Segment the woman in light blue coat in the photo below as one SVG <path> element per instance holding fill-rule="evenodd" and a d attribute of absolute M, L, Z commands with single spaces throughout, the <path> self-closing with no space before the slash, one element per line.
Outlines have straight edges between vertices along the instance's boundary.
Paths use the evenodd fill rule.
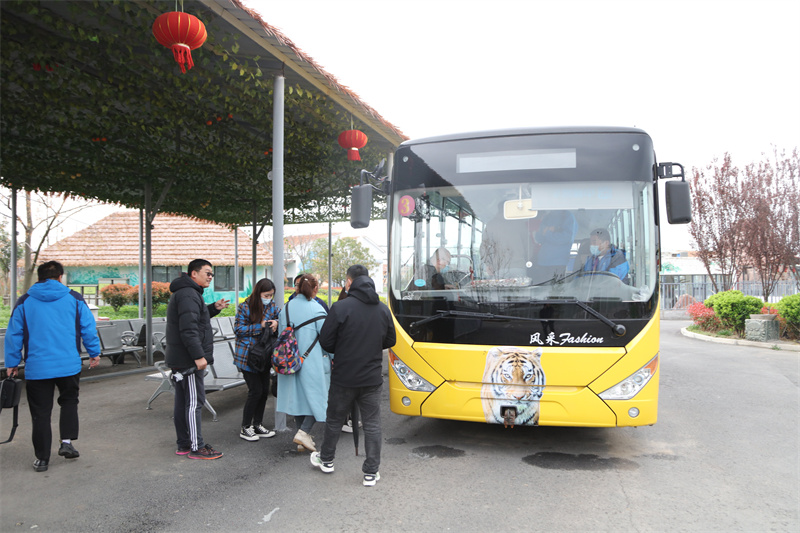
<path fill-rule="evenodd" d="M 320 347 L 317 339 L 325 318 L 323 318 L 295 330 L 299 353 L 303 354 L 314 344 L 298 373 L 287 375 L 278 374 L 278 393 L 276 411 L 295 416 L 298 431 L 292 441 L 310 451 L 316 451 L 315 444 L 309 433 L 316 421 L 325 422 L 327 409 L 328 391 L 330 386 L 331 356 Z M 287 327 L 287 311 L 290 323 L 296 326 L 316 317 L 325 317 L 326 313 L 322 306 L 314 300 L 318 289 L 318 282 L 313 276 L 306 274 L 299 279 L 298 295 L 285 305 L 280 314 L 278 332 Z"/>

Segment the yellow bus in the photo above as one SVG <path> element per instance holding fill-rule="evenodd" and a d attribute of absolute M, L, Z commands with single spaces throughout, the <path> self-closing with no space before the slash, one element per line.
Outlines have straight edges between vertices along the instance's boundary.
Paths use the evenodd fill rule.
<path fill-rule="evenodd" d="M 555 128 L 500 131 L 453 135 L 404 142 L 395 153 L 391 177 L 381 184 L 387 194 L 389 245 L 388 298 L 397 329 L 397 343 L 389 352 L 390 409 L 397 414 L 500 424 L 603 427 L 651 425 L 656 423 L 659 387 L 659 178 L 682 178 L 666 182 L 666 206 L 670 223 L 690 222 L 689 186 L 678 163 L 657 163 L 651 138 L 644 131 L 632 128 Z M 354 193 L 353 226 L 363 225 L 365 216 Z"/>

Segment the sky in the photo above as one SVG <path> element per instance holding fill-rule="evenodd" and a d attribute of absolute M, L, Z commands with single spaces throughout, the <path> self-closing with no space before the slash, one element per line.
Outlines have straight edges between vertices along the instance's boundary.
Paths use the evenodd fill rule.
<path fill-rule="evenodd" d="M 242 0 L 326 70 L 412 139 L 455 132 L 517 127 L 575 125 L 631 126 L 645 129 L 653 139 L 658 160 L 680 162 L 688 170 L 705 167 L 728 152 L 739 167 L 759 160 L 774 147 L 790 150 L 800 145 L 800 3 L 795 0 L 670 0 L 604 1 L 556 0 Z M 690 249 L 685 225 L 677 228 L 662 228 L 665 249 Z M 80 225 L 101 210 L 78 214 Z"/>

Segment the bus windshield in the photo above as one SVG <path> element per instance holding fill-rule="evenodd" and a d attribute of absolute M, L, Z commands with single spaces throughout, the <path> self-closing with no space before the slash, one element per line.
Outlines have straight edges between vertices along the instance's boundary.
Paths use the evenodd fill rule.
<path fill-rule="evenodd" d="M 535 312 L 526 312 L 523 308 L 541 309 L 543 302 L 583 301 L 594 307 L 612 303 L 647 302 L 653 298 L 656 284 L 656 237 L 653 174 L 654 157 L 646 135 L 611 136 L 615 145 L 598 147 L 591 135 L 545 137 L 524 137 L 464 140 L 415 145 L 399 149 L 391 208 L 391 296 L 398 314 L 402 314 L 403 301 L 435 299 L 497 311 L 498 307 L 512 305 L 517 314 L 541 319 Z M 636 310 L 621 317 L 643 316 Z M 609 154 L 604 161 L 593 154 Z"/>

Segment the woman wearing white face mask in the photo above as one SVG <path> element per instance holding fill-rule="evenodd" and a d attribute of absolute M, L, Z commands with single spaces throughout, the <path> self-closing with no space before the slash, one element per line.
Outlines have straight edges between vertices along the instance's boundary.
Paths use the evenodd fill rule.
<path fill-rule="evenodd" d="M 247 365 L 247 356 L 250 348 L 262 334 L 275 335 L 277 330 L 279 309 L 273 301 L 275 286 L 271 280 L 264 278 L 257 282 L 252 293 L 238 308 L 235 320 L 236 347 L 234 357 L 234 363 L 242 372 L 248 388 L 248 395 L 243 410 L 243 418 L 240 436 L 243 440 L 254 441 L 275 436 L 275 432 L 267 429 L 262 425 L 267 400 L 270 393 L 270 365 L 260 372 Z"/>

